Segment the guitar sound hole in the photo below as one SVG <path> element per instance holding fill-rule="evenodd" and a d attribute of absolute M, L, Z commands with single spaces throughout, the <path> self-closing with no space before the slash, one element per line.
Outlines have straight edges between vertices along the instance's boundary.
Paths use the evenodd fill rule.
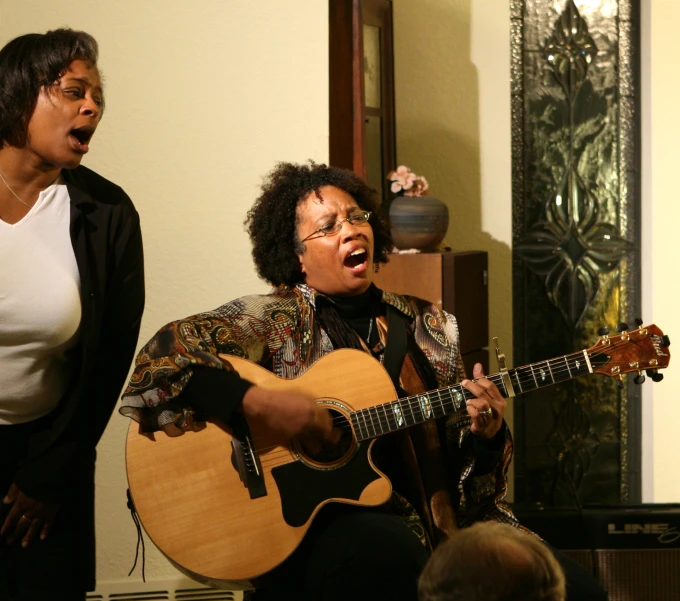
<path fill-rule="evenodd" d="M 305 457 L 315 463 L 324 464 L 333 464 L 338 462 L 351 453 L 354 449 L 356 445 L 351 427 L 349 421 L 343 414 L 331 409 L 330 411 L 334 426 L 335 441 L 328 440 L 324 440 L 318 437 L 300 436 L 300 449 Z"/>

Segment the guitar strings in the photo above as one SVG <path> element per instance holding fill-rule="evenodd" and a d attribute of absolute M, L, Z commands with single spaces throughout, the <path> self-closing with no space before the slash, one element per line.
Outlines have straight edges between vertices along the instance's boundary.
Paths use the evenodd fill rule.
<path fill-rule="evenodd" d="M 361 439 L 356 431 L 354 434 L 358 441 L 372 438 L 447 415 L 454 411 L 462 411 L 466 406 L 464 401 L 476 396 L 461 385 L 457 385 L 406 397 L 352 412 L 348 416 L 341 414 L 333 418 L 333 427 L 352 432 L 351 415 L 356 415 L 358 428 L 369 433 L 373 429 L 373 434 Z M 586 361 L 582 350 L 571 354 L 526 365 L 512 370 L 522 389 L 522 384 L 533 384 L 527 392 L 542 387 L 536 385 L 537 381 L 532 368 L 542 365 L 548 366 L 548 371 L 544 373 L 553 377 L 544 386 L 555 384 L 573 378 L 572 371 L 569 367 L 569 359 L 574 360 L 572 366 L 579 376 L 592 372 L 583 370 L 581 366 L 576 367 L 576 361 Z M 603 356 L 607 356 L 609 351 L 636 342 L 631 339 L 625 341 L 620 339 L 600 351 L 586 352 L 591 362 Z M 426 417 L 423 412 L 420 397 L 427 395 L 431 397 L 437 395 L 440 407 L 438 408 L 430 402 L 431 417 Z M 485 376 L 501 390 L 505 390 L 502 375 L 498 373 Z M 253 449 L 259 453 L 265 453 L 278 447 L 282 454 L 289 455 L 291 451 L 280 445 L 275 445 L 270 447 Z M 398 420 L 394 413 L 387 413 L 397 402 L 402 410 L 403 425 L 399 425 Z M 552 362 L 564 363 L 564 367 L 551 368 L 548 364 Z M 409 418 L 403 409 L 409 409 L 411 423 L 406 423 Z M 459 395 L 463 402 L 458 403 L 453 399 Z M 531 373 L 531 375 L 521 374 L 517 370 Z M 554 379 L 565 375 L 569 376 L 565 379 Z M 363 417 L 363 423 L 359 423 L 359 416 Z M 418 412 L 419 416 L 414 413 L 414 409 Z M 269 453 L 270 458 L 276 455 Z M 384 415 L 379 415 L 381 409 Z M 377 430 L 376 425 L 380 427 L 380 431 Z M 371 415 L 372 410 L 375 414 Z"/>
<path fill-rule="evenodd" d="M 356 415 L 361 414 L 365 426 L 369 427 L 375 425 L 384 426 L 396 421 L 396 417 L 392 415 L 386 415 L 384 420 L 379 411 L 393 406 L 398 402 L 403 412 L 406 408 L 410 411 L 411 417 L 416 419 L 416 423 L 424 421 L 422 418 L 418 419 L 414 412 L 414 408 L 422 415 L 421 396 L 437 397 L 442 409 L 445 402 L 448 406 L 452 404 L 454 409 L 460 409 L 464 407 L 462 401 L 475 398 L 472 393 L 460 385 L 453 386 L 394 400 L 387 403 L 356 411 Z M 543 361 L 521 367 L 513 371 L 514 379 L 513 386 L 519 383 L 520 393 L 537 389 L 542 386 L 538 383 L 538 378 L 545 381 L 550 376 L 545 385 L 550 385 L 564 381 L 563 375 L 567 375 L 572 378 L 574 372 L 578 375 L 585 375 L 585 360 L 581 351 L 560 358 Z M 493 382 L 502 391 L 506 390 L 501 373 L 483 376 Z M 592 359 L 596 359 L 601 355 L 607 355 L 603 352 L 588 356 Z M 548 362 L 559 362 L 560 366 L 550 367 Z M 343 415 L 333 421 L 347 421 Z M 461 402 L 457 403 L 452 399 L 456 396 L 460 397 Z M 430 410 L 436 413 L 436 407 L 430 403 Z M 576 366 L 577 361 L 583 361 L 583 365 Z M 544 374 L 536 373 L 538 369 L 542 370 Z M 543 365 L 547 366 L 547 371 L 541 367 Z M 443 415 L 448 413 L 449 406 Z"/>
<path fill-rule="evenodd" d="M 364 429 L 370 434 L 369 426 L 373 428 L 373 435 L 366 438 L 374 438 L 386 432 L 383 425 L 387 424 L 387 432 L 402 429 L 398 427 L 396 429 L 392 424 L 396 425 L 396 420 L 394 417 L 390 418 L 389 414 L 385 414 L 385 420 L 380 416 L 377 423 L 381 428 L 379 433 L 376 427 L 376 417 L 369 414 L 369 423 L 359 424 L 360 429 Z M 433 406 L 433 413 L 435 418 L 444 416 L 450 413 L 450 406 L 445 409 L 442 395 L 449 398 L 445 401 L 447 406 L 452 404 L 452 396 L 449 390 L 459 388 L 455 386 L 448 390 L 444 389 L 439 391 L 435 391 L 440 398 L 442 414 L 437 416 L 438 411 Z M 407 397 L 398 401 L 401 403 L 407 402 L 407 406 L 411 411 L 411 416 L 413 423 L 405 425 L 408 426 L 427 421 L 422 411 L 418 417 L 413 412 L 413 406 L 414 402 L 418 405 L 417 395 L 413 397 Z M 279 452 L 270 453 L 267 457 L 271 460 L 271 463 L 275 463 L 280 456 L 290 457 L 290 452 L 286 447 L 279 446 Z M 343 430 L 348 431 L 352 431 L 348 418 L 343 414 L 334 419 L 336 425 L 340 424 Z M 568 369 L 567 368 L 560 370 L 552 369 L 552 373 L 559 375 L 564 374 Z M 499 374 L 495 374 L 489 377 L 492 381 L 501 379 Z M 600 355 L 607 355 L 603 352 L 601 353 L 593 353 L 592 358 L 596 358 Z M 269 462 L 262 458 L 262 465 L 264 468 Z M 460 411 L 463 407 L 458 407 L 453 402 L 453 408 Z M 582 352 L 571 355 L 571 358 L 575 356 L 580 357 Z M 539 362 L 532 365 L 539 365 L 546 362 Z M 393 405 L 396 401 L 391 401 L 388 405 Z M 461 387 L 460 392 L 468 390 Z M 264 449 L 259 452 L 265 452 L 270 449 Z M 376 411 L 382 406 L 375 406 Z M 531 382 L 534 378 L 527 378 Z M 470 398 L 474 398 L 470 392 Z M 530 366 L 522 366 L 527 368 Z M 277 447 L 269 447 L 272 449 Z"/>
<path fill-rule="evenodd" d="M 465 407 L 462 401 L 476 397 L 469 391 L 460 385 L 454 386 L 407 397 L 354 412 L 364 418 L 364 423 L 359 426 L 368 429 L 376 424 L 381 427 L 381 432 L 376 431 L 376 435 L 385 432 L 382 426 L 387 425 L 390 431 L 394 430 L 391 424 L 396 422 L 396 417 L 387 413 L 384 420 L 379 412 L 381 408 L 384 411 L 398 402 L 403 411 L 404 403 L 411 413 L 411 417 L 415 419 L 415 423 L 421 423 L 427 419 L 417 417 L 413 411 L 415 406 L 417 412 L 424 417 L 422 411 L 421 396 L 437 397 L 443 412 L 441 416 L 448 414 L 452 404 L 454 409 L 460 410 Z M 542 387 L 538 382 L 537 372 L 545 386 L 554 384 L 574 378 L 574 372 L 578 376 L 591 372 L 585 370 L 586 365 L 582 350 L 562 357 L 538 362 L 517 368 L 513 372 L 514 379 L 513 386 L 519 385 L 519 393 L 526 392 Z M 499 389 L 507 394 L 502 374 L 493 374 L 485 377 L 495 384 Z M 592 363 L 602 356 L 607 356 L 607 351 L 596 351 L 588 355 Z M 629 344 L 631 340 L 616 342 L 605 348 L 609 350 Z M 429 402 L 429 411 L 437 413 L 436 406 Z M 457 396 L 461 397 L 458 404 L 452 399 Z M 555 366 L 550 366 L 554 362 L 559 364 Z M 444 410 L 444 404 L 450 406 Z M 547 370 L 540 366 L 545 366 Z"/>
<path fill-rule="evenodd" d="M 422 412 L 419 397 L 424 395 L 415 395 L 394 400 L 382 405 L 356 411 L 349 414 L 360 415 L 365 418 L 363 424 L 357 423 L 360 430 L 364 430 L 369 434 L 368 438 L 372 438 L 429 420 Z M 454 386 L 424 393 L 430 396 L 435 394 L 439 397 L 441 416 L 435 405 L 430 407 L 434 418 L 442 417 L 450 413 L 452 408 L 456 410 L 463 410 L 464 404 L 457 405 L 453 400 L 455 393 L 460 393 L 465 399 L 474 398 L 473 394 L 459 384 Z M 583 357 L 583 350 L 560 358 L 542 361 L 517 368 L 524 370 L 554 361 L 565 362 L 565 368 L 552 368 L 546 373 L 561 376 L 567 373 L 571 376 L 568 366 L 568 358 Z M 410 411 L 412 423 L 397 427 L 397 421 L 394 415 L 390 415 L 385 411 L 387 406 L 392 406 L 397 402 L 401 405 L 403 415 L 404 403 Z M 596 351 L 588 355 L 591 360 L 607 355 L 607 351 L 627 344 L 631 341 L 620 341 L 612 344 L 600 352 Z M 344 430 L 352 430 L 349 420 L 345 415 L 339 415 L 333 419 L 336 426 L 340 426 Z M 498 374 L 491 374 L 488 378 L 503 390 L 502 376 Z M 524 377 L 524 383 L 535 382 L 533 377 Z M 277 447 L 262 448 L 257 451 L 264 452 Z M 546 386 L 561 381 L 554 378 Z M 286 448 L 282 448 L 281 453 L 290 454 Z M 384 411 L 384 419 L 379 413 L 379 408 Z M 418 409 L 419 417 L 414 412 L 414 406 Z M 374 410 L 376 415 L 364 412 Z M 375 427 L 380 425 L 380 431 Z M 370 429 L 374 431 L 370 436 Z M 364 434 L 360 432 L 354 434 Z"/>

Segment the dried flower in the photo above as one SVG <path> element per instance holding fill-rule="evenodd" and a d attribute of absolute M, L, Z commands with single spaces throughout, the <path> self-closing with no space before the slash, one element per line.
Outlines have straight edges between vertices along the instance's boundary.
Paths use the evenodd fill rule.
<path fill-rule="evenodd" d="M 395 170 L 390 172 L 386 178 L 392 182 L 390 188 L 393 193 L 398 194 L 402 194 L 406 196 L 423 196 L 429 190 L 429 185 L 424 176 L 418 176 L 407 167 L 402 165 Z"/>

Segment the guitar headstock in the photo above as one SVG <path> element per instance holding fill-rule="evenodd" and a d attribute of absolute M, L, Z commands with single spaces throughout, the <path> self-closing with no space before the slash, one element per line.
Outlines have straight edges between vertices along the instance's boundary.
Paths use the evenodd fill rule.
<path fill-rule="evenodd" d="M 597 343 L 587 350 L 593 372 L 613 377 L 617 377 L 625 373 L 636 372 L 635 383 L 641 383 L 645 380 L 644 371 L 655 381 L 659 381 L 664 377 L 657 370 L 668 367 L 670 356 L 669 346 L 671 341 L 656 325 L 641 326 L 631 331 L 624 331 L 620 334 L 615 336 L 608 336 L 604 328 L 600 333 L 605 332 Z"/>

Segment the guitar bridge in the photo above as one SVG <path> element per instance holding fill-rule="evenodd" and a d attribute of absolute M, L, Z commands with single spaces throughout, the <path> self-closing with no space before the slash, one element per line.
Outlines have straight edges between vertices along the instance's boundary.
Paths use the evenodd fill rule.
<path fill-rule="evenodd" d="M 241 439 L 234 437 L 231 442 L 232 450 L 231 462 L 233 467 L 237 470 L 240 479 L 244 486 L 248 489 L 251 499 L 266 496 L 267 493 L 259 457 L 252 441 L 247 423 L 244 418 L 235 428 L 232 423 L 234 433 L 243 434 Z"/>

